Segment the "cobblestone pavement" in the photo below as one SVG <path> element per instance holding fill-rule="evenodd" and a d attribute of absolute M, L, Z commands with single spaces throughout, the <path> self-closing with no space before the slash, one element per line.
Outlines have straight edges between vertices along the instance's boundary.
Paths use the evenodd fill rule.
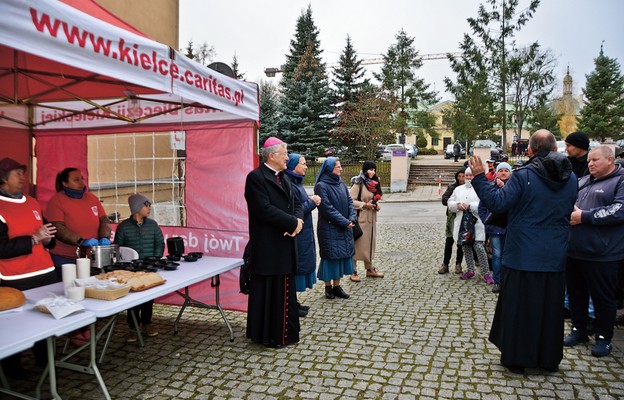
<path fill-rule="evenodd" d="M 487 339 L 496 298 L 482 280 L 460 281 L 455 274 L 440 275 L 436 273 L 443 248 L 443 230 L 439 223 L 385 224 L 380 221 L 377 266 L 387 274 L 384 279 L 363 278 L 359 284 L 343 280 L 345 290 L 352 295 L 348 300 L 325 300 L 321 284 L 300 296 L 300 300 L 311 307 L 310 315 L 302 320 L 301 343 L 278 350 L 264 348 L 245 339 L 245 313 L 227 311 L 235 333 L 235 342 L 229 342 L 229 332 L 215 312 L 210 310 L 190 309 L 183 315 L 178 336 L 173 334 L 173 324 L 178 307 L 155 305 L 154 322 L 161 335 L 147 339 L 145 348 L 125 343 L 126 327 L 121 322 L 117 328 L 106 358 L 100 369 L 113 399 L 467 399 L 613 399 L 624 398 L 624 374 L 622 348 L 616 348 L 610 356 L 601 359 L 590 356 L 591 343 L 566 350 L 559 372 L 544 374 L 537 370 L 528 370 L 525 375 L 510 374 L 499 363 L 499 352 Z M 59 389 L 63 399 L 102 399 L 102 394 L 94 377 L 66 370 L 59 370 Z M 33 387 L 37 377 L 16 384 L 18 389 Z"/>

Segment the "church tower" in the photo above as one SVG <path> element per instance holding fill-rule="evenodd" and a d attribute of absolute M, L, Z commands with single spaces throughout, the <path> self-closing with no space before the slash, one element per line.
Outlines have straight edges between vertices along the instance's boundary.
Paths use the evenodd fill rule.
<path fill-rule="evenodd" d="M 567 68 L 567 72 L 563 80 L 563 96 L 553 102 L 554 109 L 557 114 L 561 116 L 559 121 L 559 125 L 562 138 L 565 138 L 569 134 L 577 130 L 577 125 L 576 119 L 580 109 L 578 100 L 574 98 L 572 91 L 573 91 L 573 80 L 569 72 L 569 65 Z"/>

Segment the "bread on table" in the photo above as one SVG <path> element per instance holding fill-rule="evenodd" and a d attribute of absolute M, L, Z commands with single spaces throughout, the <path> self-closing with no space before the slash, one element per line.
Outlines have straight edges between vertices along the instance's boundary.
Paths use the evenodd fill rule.
<path fill-rule="evenodd" d="M 130 284 L 133 291 L 139 291 L 145 289 L 145 288 L 154 286 L 164 282 L 164 280 L 160 274 L 153 272 L 134 272 L 123 270 L 117 270 L 102 274 L 96 276 L 99 279 L 103 279 L 114 280 L 123 284 Z"/>
<path fill-rule="evenodd" d="M 25 303 L 26 299 L 23 293 L 19 290 L 14 288 L 8 287 L 0 287 L 0 311 L 3 311 L 19 307 Z"/>

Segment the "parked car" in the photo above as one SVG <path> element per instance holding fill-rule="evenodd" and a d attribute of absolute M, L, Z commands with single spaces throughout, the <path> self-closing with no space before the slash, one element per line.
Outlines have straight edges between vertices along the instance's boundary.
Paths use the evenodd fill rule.
<path fill-rule="evenodd" d="M 454 158 L 454 145 L 453 143 L 447 145 L 445 150 L 444 157 L 446 159 Z M 461 147 L 461 144 L 460 146 L 460 158 L 465 160 L 466 156 L 465 148 Z"/>
<path fill-rule="evenodd" d="M 556 144 L 557 148 L 557 152 L 566 156 L 568 155 L 566 149 L 565 141 L 557 141 Z"/>
<path fill-rule="evenodd" d="M 475 140 L 472 145 L 470 149 L 470 155 L 472 156 L 474 152 L 473 149 L 476 147 L 490 147 L 490 157 L 495 160 L 499 161 L 508 156 L 503 151 L 494 141 L 487 139 L 482 139 L 480 140 Z"/>
<path fill-rule="evenodd" d="M 408 156 L 411 158 L 415 158 L 418 154 L 418 148 L 414 145 L 410 144 L 406 144 L 403 146 L 405 146 L 408 152 Z"/>
<path fill-rule="evenodd" d="M 598 141 L 592 140 L 589 145 L 589 150 L 592 150 L 597 147 L 601 145 L 602 144 Z"/>
<path fill-rule="evenodd" d="M 381 159 L 383 156 L 384 151 L 386 146 L 384 145 L 378 145 L 376 151 L 376 157 L 377 159 Z"/>
<path fill-rule="evenodd" d="M 347 154 L 348 150 L 348 148 L 344 146 L 331 146 L 333 147 L 326 148 L 324 152 L 324 156 L 326 157 L 333 156 L 337 157 L 340 156 Z"/>
<path fill-rule="evenodd" d="M 404 149 L 407 153 L 407 148 L 402 144 L 388 144 L 390 145 L 386 145 L 383 153 L 382 160 L 385 161 L 390 161 L 391 159 L 393 149 L 394 150 Z"/>

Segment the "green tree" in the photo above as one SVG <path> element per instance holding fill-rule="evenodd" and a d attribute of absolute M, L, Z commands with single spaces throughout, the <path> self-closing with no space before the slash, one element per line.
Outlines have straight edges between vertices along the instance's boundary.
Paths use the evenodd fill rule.
<path fill-rule="evenodd" d="M 552 92 L 555 80 L 554 71 L 556 64 L 555 58 L 550 51 L 541 49 L 539 43 L 535 42 L 528 47 L 515 49 L 508 61 L 509 96 L 512 100 L 514 108 L 514 116 L 517 128 L 517 137 L 521 139 L 521 134 L 525 120 L 545 104 L 548 97 Z"/>
<path fill-rule="evenodd" d="M 494 91 L 489 72 L 489 63 L 487 58 L 471 36 L 464 34 L 463 40 L 459 46 L 462 54 L 458 57 L 447 55 L 452 71 L 456 74 L 455 81 L 446 76 L 444 80 L 448 92 L 454 96 L 454 106 L 444 112 L 444 120 L 455 134 L 455 139 L 467 143 L 477 139 L 484 139 L 490 136 L 494 130 L 494 126 L 496 122 L 495 111 L 496 96 Z"/>
<path fill-rule="evenodd" d="M 297 20 L 295 39 L 291 41 L 291 48 L 286 63 L 283 67 L 284 74 L 280 84 L 280 101 L 278 126 L 281 138 L 288 144 L 290 150 L 309 156 L 321 156 L 329 143 L 329 132 L 333 122 L 334 110 L 332 93 L 330 89 L 325 66 L 321 59 L 320 43 L 318 39 L 318 31 L 313 22 L 311 6 Z"/>
<path fill-rule="evenodd" d="M 235 79 L 245 79 L 245 74 L 240 72 L 239 67 L 238 58 L 237 60 L 236 52 L 233 57 L 233 60 L 231 66 L 234 76 Z"/>
<path fill-rule="evenodd" d="M 355 155 L 363 159 L 374 160 L 378 144 L 383 143 L 394 142 L 393 123 L 393 115 L 397 112 L 398 104 L 394 98 L 373 85 L 366 84 L 360 91 L 352 105 L 341 116 L 340 123 L 335 129 L 334 134 L 340 142 L 347 144 Z"/>
<path fill-rule="evenodd" d="M 259 84 L 260 98 L 260 124 L 259 135 L 260 143 L 263 143 L 269 136 L 280 136 L 278 130 L 277 124 L 279 103 L 279 92 L 276 86 L 273 85 L 269 82 L 261 80 Z"/>
<path fill-rule="evenodd" d="M 334 68 L 333 81 L 335 88 L 334 92 L 336 104 L 335 118 L 336 127 L 342 126 L 342 116 L 354 109 L 360 93 L 363 87 L 368 84 L 368 80 L 364 78 L 365 71 L 362 65 L 362 61 L 358 58 L 349 36 L 347 36 L 345 47 L 340 55 L 338 65 Z M 336 146 L 346 146 L 350 148 L 352 155 L 356 150 L 356 144 L 347 139 L 351 136 L 346 135 L 343 128 L 339 134 L 332 134 L 330 139 Z"/>
<path fill-rule="evenodd" d="M 531 19 L 541 0 L 530 0 L 527 6 L 518 11 L 520 0 L 486 0 L 486 5 L 480 4 L 476 18 L 468 18 L 468 22 L 475 36 L 479 38 L 483 46 L 484 54 L 487 54 L 487 59 L 488 68 L 493 74 L 492 78 L 497 88 L 496 92 L 500 105 L 497 109 L 497 115 L 504 133 L 506 133 L 508 116 L 506 107 L 507 89 L 507 67 L 508 45 L 514 45 L 513 38 L 518 31 Z M 506 145 L 505 134 L 503 134 L 501 145 L 504 149 Z"/>
<path fill-rule="evenodd" d="M 615 140 L 624 138 L 624 79 L 620 72 L 620 66 L 616 59 L 610 58 L 604 55 L 603 47 L 601 46 L 599 56 L 594 60 L 595 68 L 586 78 L 586 87 L 582 90 L 585 97 L 584 106 L 578 118 L 579 129 L 584 131 L 591 137 L 603 141 L 608 137 Z"/>
<path fill-rule="evenodd" d="M 396 43 L 390 46 L 387 53 L 383 55 L 383 65 L 380 72 L 374 74 L 375 78 L 380 81 L 383 89 L 388 91 L 397 98 L 400 105 L 400 109 L 396 116 L 396 126 L 399 133 L 401 142 L 405 143 L 405 133 L 410 121 L 422 129 L 429 129 L 429 107 L 438 101 L 437 93 L 429 90 L 430 85 L 416 76 L 416 72 L 423 64 L 418 52 L 413 45 L 414 38 L 408 36 L 402 28 L 396 36 Z M 416 111 L 410 116 L 411 110 Z"/>
<path fill-rule="evenodd" d="M 557 114 L 553 108 L 544 100 L 537 104 L 536 104 L 531 113 L 527 116 L 526 121 L 529 130 L 532 133 L 540 129 L 546 129 L 553 133 L 559 140 L 561 137 L 559 122 L 563 114 Z"/>
<path fill-rule="evenodd" d="M 348 107 L 349 103 L 355 102 L 361 89 L 369 80 L 364 79 L 365 70 L 362 65 L 362 61 L 358 58 L 349 36 L 347 35 L 346 44 L 339 58 L 338 64 L 334 69 L 334 77 L 333 82 L 336 88 L 337 111 L 339 112 Z"/>

